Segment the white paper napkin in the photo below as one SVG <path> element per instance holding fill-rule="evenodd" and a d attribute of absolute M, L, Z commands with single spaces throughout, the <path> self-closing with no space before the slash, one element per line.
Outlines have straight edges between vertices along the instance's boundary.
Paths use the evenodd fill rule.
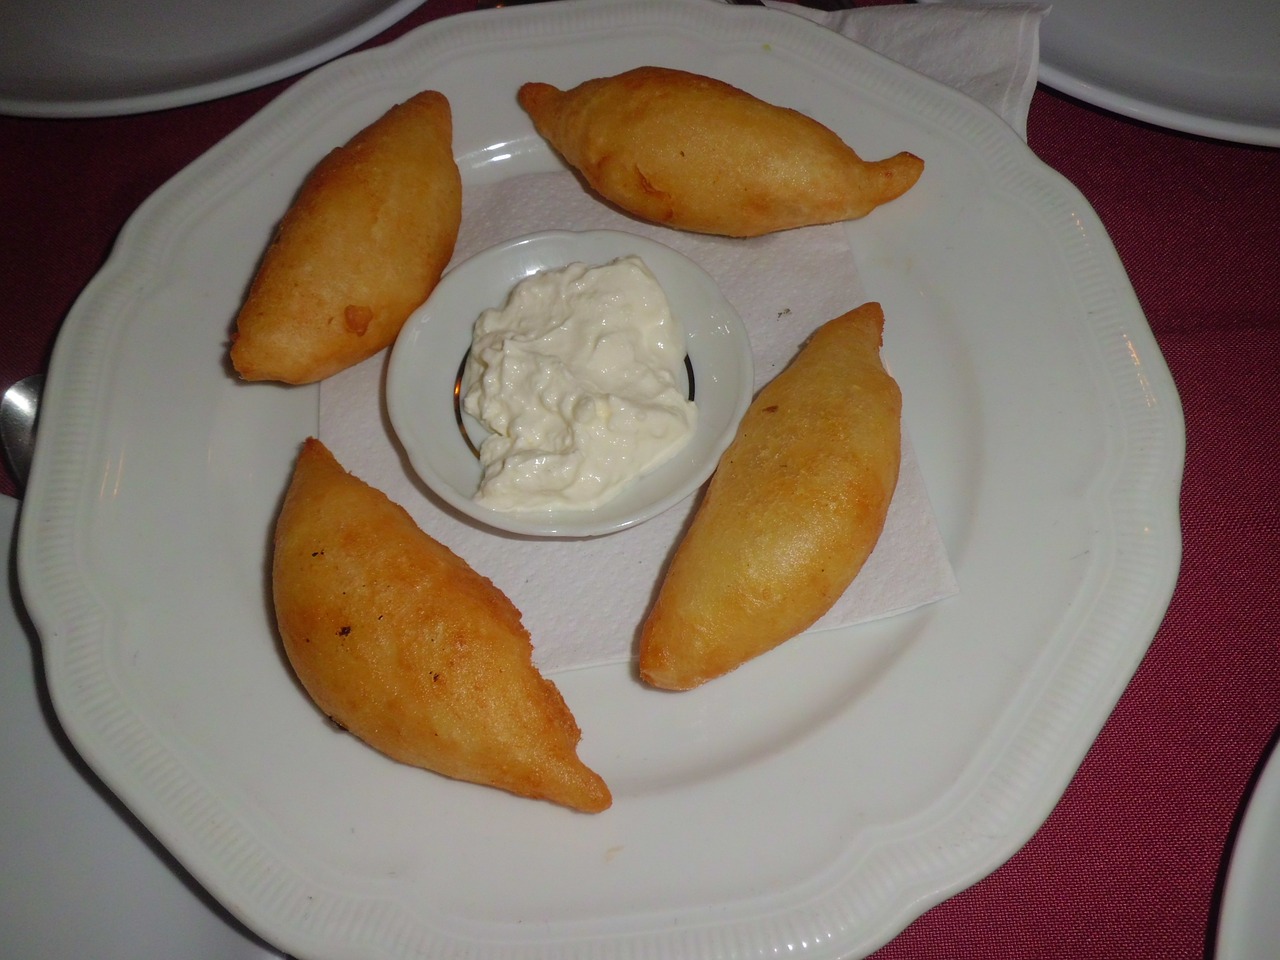
<path fill-rule="evenodd" d="M 394 441 L 381 401 L 386 355 L 379 355 L 322 383 L 320 437 L 345 467 L 403 505 L 423 528 L 495 582 L 519 608 L 534 639 L 536 663 L 546 672 L 630 660 L 636 636 L 668 558 L 692 507 L 692 499 L 635 528 L 600 538 L 572 541 L 522 539 L 473 525 L 428 493 L 406 465 Z M 711 275 L 745 321 L 752 341 L 757 389 L 778 374 L 817 325 L 866 301 L 840 226 L 809 228 L 745 241 L 699 236 L 638 223 L 605 206 L 586 192 L 571 173 L 531 174 L 467 192 L 462 223 L 456 262 L 507 238 L 549 229 L 616 229 L 651 237 L 686 254 Z M 856 582 L 818 626 L 836 626 L 887 616 L 953 594 L 957 586 L 939 536 L 922 478 L 908 444 L 899 485 L 881 542 Z"/>
<path fill-rule="evenodd" d="M 815 21 L 918 72 L 958 89 L 1000 115 L 1025 141 L 1027 114 L 1038 76 L 1039 27 L 1050 6 L 1042 3 L 928 2 L 827 12 L 774 0 L 765 0 L 767 6 Z"/>
<path fill-rule="evenodd" d="M 642 621 L 693 504 L 692 499 L 631 530 L 587 541 L 530 540 L 491 531 L 462 518 L 429 493 L 411 471 L 396 444 L 381 402 L 386 353 L 324 381 L 320 394 L 320 437 L 345 467 L 404 506 L 425 531 L 455 551 L 505 592 L 521 611 L 534 643 L 536 664 L 546 673 L 631 660 Z M 780 372 L 813 328 L 867 300 L 840 226 L 808 228 L 745 241 L 699 236 L 639 223 L 616 212 L 587 193 L 570 173 L 524 176 L 467 190 L 455 263 L 507 238 L 549 229 L 618 229 L 654 238 L 691 257 L 711 275 L 742 316 L 753 342 L 757 389 Z M 827 14 L 785 4 L 770 4 L 821 21 L 916 68 L 935 61 L 944 75 L 959 75 L 979 98 L 1022 132 L 1035 73 L 1037 27 L 1043 8 L 886 7 Z M 908 437 L 904 437 L 904 456 L 899 485 L 880 542 L 854 584 L 814 629 L 848 625 L 892 615 L 950 596 L 958 590 Z M 972 27 L 978 38 L 957 39 Z"/>

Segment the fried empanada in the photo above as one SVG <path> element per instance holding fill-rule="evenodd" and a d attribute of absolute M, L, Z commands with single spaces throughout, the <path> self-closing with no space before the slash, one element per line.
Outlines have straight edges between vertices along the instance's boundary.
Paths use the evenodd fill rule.
<path fill-rule="evenodd" d="M 642 67 L 612 77 L 589 80 L 566 92 L 539 82 L 525 83 L 517 96 L 538 131 L 600 196 L 641 219 L 683 230 L 746 238 L 796 227 L 858 218 L 907 191 L 921 176 L 923 161 L 907 152 L 876 162 L 865 162 L 830 129 L 800 112 L 770 104 L 722 81 L 674 69 Z"/>
<path fill-rule="evenodd" d="M 533 665 L 531 641 L 516 608 L 496 586 L 419 528 L 406 511 L 344 469 L 319 440 L 309 439 L 302 449 L 275 530 L 272 576 L 275 611 L 284 649 L 302 685 L 321 710 L 343 728 L 391 758 L 451 777 L 501 788 L 522 796 L 546 799 L 583 812 L 599 812 L 612 804 L 608 786 L 576 756 L 581 732 L 559 692 Z"/>
<path fill-rule="evenodd" d="M 829 609 L 855 578 L 880 536 L 897 481 L 901 450 L 901 394 L 879 359 L 884 317 L 879 305 L 871 302 L 823 325 L 786 369 L 762 389 L 747 411 L 675 553 L 642 631 L 639 665 L 641 675 L 649 684 L 668 689 L 689 689 L 728 672 L 808 628 Z"/>
<path fill-rule="evenodd" d="M 448 100 L 439 92 L 425 91 L 394 107 L 344 145 L 328 154 L 307 178 L 284 217 L 258 269 L 237 319 L 230 352 L 232 366 L 245 380 L 275 380 L 293 384 L 315 382 L 371 356 L 391 344 L 411 312 L 427 299 L 452 255 L 461 219 L 461 178 L 452 153 L 452 119 Z"/>

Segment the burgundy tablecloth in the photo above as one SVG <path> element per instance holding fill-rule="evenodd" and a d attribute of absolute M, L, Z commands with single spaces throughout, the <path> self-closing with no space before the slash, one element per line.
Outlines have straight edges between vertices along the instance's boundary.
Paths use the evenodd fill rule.
<path fill-rule="evenodd" d="M 882 960 L 1040 958 L 1111 958 L 1175 960 L 1210 955 L 1225 860 L 1251 778 L 1280 722 L 1280 260 L 1280 151 L 1211 141 L 1152 128 L 1089 107 L 1041 87 L 1032 102 L 1028 134 L 1032 149 L 1085 193 L 1111 234 L 1180 390 L 1187 424 L 1187 459 L 1182 499 L 1185 558 L 1170 610 L 1142 665 L 1057 808 L 1029 843 L 993 875 L 926 914 L 877 954 Z M 0 387 L 45 368 L 59 324 L 79 292 L 101 266 L 126 218 L 159 185 L 278 95 L 285 82 L 215 102 L 133 117 L 80 120 L 0 119 Z M 378 42 L 431 18 L 472 8 L 474 2 L 434 0 Z M 15 492 L 7 471 L 0 478 L 0 492 Z"/>

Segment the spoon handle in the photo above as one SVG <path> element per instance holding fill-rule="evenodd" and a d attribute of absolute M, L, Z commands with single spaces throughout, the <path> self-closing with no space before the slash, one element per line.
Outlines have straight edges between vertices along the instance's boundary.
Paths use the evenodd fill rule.
<path fill-rule="evenodd" d="M 44 375 L 35 374 L 18 381 L 9 387 L 0 398 L 0 444 L 19 491 L 25 487 L 30 470 L 35 441 L 35 431 L 40 399 L 44 384 Z"/>

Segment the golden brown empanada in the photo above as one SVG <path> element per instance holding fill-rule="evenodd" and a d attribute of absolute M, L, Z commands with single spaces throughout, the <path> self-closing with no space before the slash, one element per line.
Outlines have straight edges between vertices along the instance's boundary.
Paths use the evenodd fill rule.
<path fill-rule="evenodd" d="M 294 384 L 318 381 L 375 354 L 392 343 L 410 313 L 426 299 L 452 256 L 461 218 L 461 178 L 452 153 L 452 126 L 449 102 L 439 92 L 426 91 L 393 108 L 343 146 L 329 153 L 310 174 L 282 221 L 258 269 L 236 322 L 230 354 L 233 367 L 245 380 L 276 380 Z"/>
<path fill-rule="evenodd" d="M 532 646 L 517 609 L 499 589 L 418 527 L 406 511 L 344 469 L 318 439 L 310 439 L 304 444 L 276 526 L 272 575 L 275 610 L 285 650 L 300 681 L 322 711 L 354 735 L 394 759 L 463 780 L 495 786 L 523 796 L 546 799 L 585 812 L 599 812 L 612 804 L 607 784 L 577 758 L 580 730 L 555 685 L 542 677 L 531 661 Z"/>
<path fill-rule="evenodd" d="M 747 411 L 675 553 L 642 632 L 639 666 L 642 677 L 650 684 L 669 689 L 688 689 L 727 672 L 808 628 L 833 605 L 857 575 L 880 536 L 898 477 L 901 445 L 899 388 L 879 360 L 884 313 L 872 302 L 831 321 L 818 330 L 789 366 L 761 391 Z"/>
<path fill-rule="evenodd" d="M 921 176 L 923 161 L 908 152 L 877 162 L 865 162 L 826 126 L 794 110 L 773 105 L 719 80 L 673 69 L 644 66 L 612 77 L 589 80 L 566 92 L 544 83 L 525 83 L 517 97 L 541 134 L 599 195 L 637 217 L 673 228 L 738 237 L 754 236 L 795 227 L 854 219 L 903 194 Z"/>

